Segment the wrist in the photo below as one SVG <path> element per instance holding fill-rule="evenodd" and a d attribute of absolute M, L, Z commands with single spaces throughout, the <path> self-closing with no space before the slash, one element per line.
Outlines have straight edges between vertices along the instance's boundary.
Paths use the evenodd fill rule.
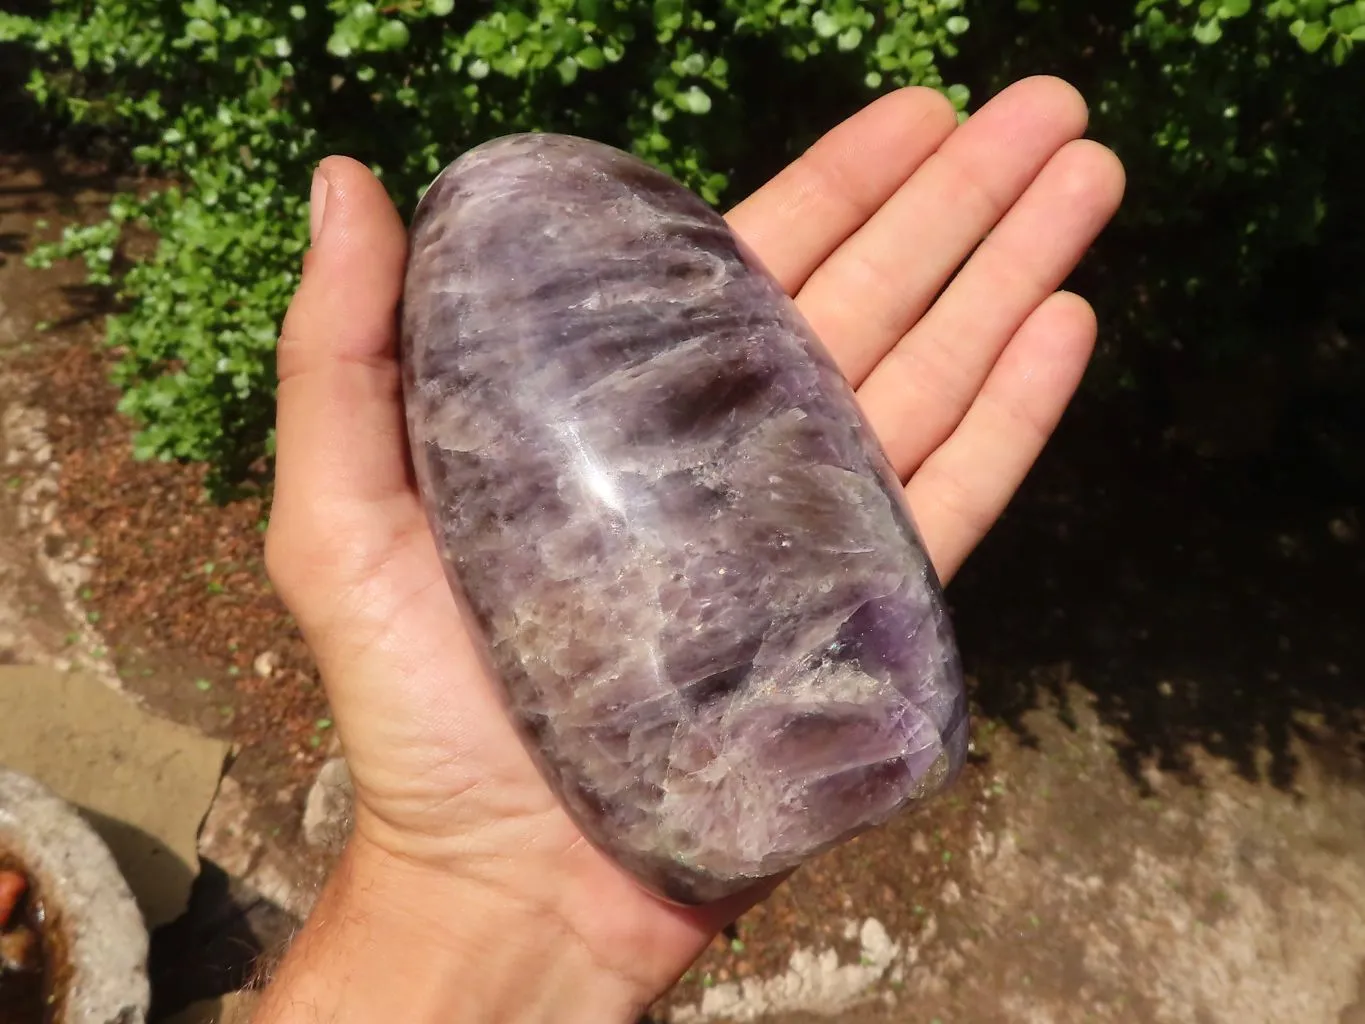
<path fill-rule="evenodd" d="M 533 1024 L 553 1021 L 557 1024 L 634 1024 L 648 999 L 625 979 L 597 964 L 586 946 L 542 909 L 529 906 L 490 885 L 396 857 L 359 837 L 352 839 L 252 1019 L 252 1024 L 358 1024 L 399 1019 L 408 1024 L 461 1020 Z"/>

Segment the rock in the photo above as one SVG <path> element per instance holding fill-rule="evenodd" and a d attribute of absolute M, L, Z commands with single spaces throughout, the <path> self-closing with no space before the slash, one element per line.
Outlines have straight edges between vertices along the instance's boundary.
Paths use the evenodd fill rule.
<path fill-rule="evenodd" d="M 856 962 L 842 963 L 834 949 L 795 948 L 781 974 L 766 978 L 752 978 L 737 982 L 724 982 L 704 989 L 700 1005 L 676 1007 L 668 1018 L 681 1024 L 698 1024 L 703 1021 L 733 1022 L 787 1019 L 787 1014 L 798 1014 L 803 1021 L 819 1016 L 834 1020 L 848 1019 L 845 1013 L 874 996 L 876 986 L 903 965 L 902 950 L 878 920 L 871 918 L 853 927 L 861 948 Z"/>
<path fill-rule="evenodd" d="M 253 662 L 253 670 L 258 677 L 265 679 L 270 678 L 278 668 L 279 662 L 279 656 L 276 652 L 267 650 L 258 655 Z"/>
<path fill-rule="evenodd" d="M 229 774 L 222 778 L 198 838 L 198 850 L 202 858 L 233 879 L 234 884 L 243 884 L 259 896 L 298 918 L 306 917 L 316 896 L 310 881 L 293 869 L 298 859 L 295 852 L 268 841 L 251 823 L 257 808 L 241 785 Z"/>
<path fill-rule="evenodd" d="M 712 901 L 793 867 L 948 785 L 964 761 L 968 729 L 961 669 L 941 590 L 904 505 L 903 490 L 862 418 L 852 391 L 792 302 L 709 207 L 674 181 L 618 150 L 565 136 L 521 134 L 467 152 L 435 181 L 414 215 L 403 319 L 405 397 L 418 483 L 453 586 L 472 609 L 529 750 L 583 833 L 650 889 L 681 903 Z"/>
<path fill-rule="evenodd" d="M 250 873 L 263 846 L 263 840 L 250 826 L 251 807 L 240 784 L 231 775 L 225 775 L 221 779 L 216 793 L 201 828 L 197 843 L 197 849 L 201 856 L 213 862 L 228 874 L 243 877 Z"/>
<path fill-rule="evenodd" d="M 303 830 L 306 841 L 312 846 L 335 852 L 343 846 L 349 833 L 352 821 L 353 795 L 349 771 L 345 759 L 338 757 L 325 762 L 307 796 L 303 819 Z"/>
<path fill-rule="evenodd" d="M 148 933 L 134 896 L 104 841 L 72 807 L 29 776 L 0 768 L 0 853 L 16 860 L 33 881 L 36 894 L 49 909 L 46 919 L 58 928 L 57 946 L 64 950 L 68 970 L 56 995 L 64 1007 L 63 1020 L 95 1024 L 142 1024 L 151 1002 L 147 971 Z"/>
<path fill-rule="evenodd" d="M 898 951 L 898 947 L 891 939 L 883 924 L 875 918 L 869 918 L 864 921 L 859 934 L 863 960 L 883 965 L 889 964 Z"/>

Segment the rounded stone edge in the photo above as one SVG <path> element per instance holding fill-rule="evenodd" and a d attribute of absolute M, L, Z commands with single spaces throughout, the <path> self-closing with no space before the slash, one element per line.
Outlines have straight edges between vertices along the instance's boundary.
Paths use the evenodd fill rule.
<path fill-rule="evenodd" d="M 954 783 L 965 765 L 970 723 L 957 639 L 948 613 L 943 584 L 928 557 L 922 533 L 880 443 L 872 436 L 864 418 L 858 420 L 868 435 L 870 468 L 883 478 L 889 499 L 901 513 L 913 544 L 922 553 L 936 620 L 952 667 L 947 672 L 956 682 L 957 706 L 941 736 L 942 747 L 933 769 L 920 786 L 890 811 L 811 849 L 796 862 L 784 864 L 768 873 L 716 876 L 692 866 L 650 857 L 631 856 L 594 835 L 594 828 L 576 814 L 542 764 L 538 765 L 562 804 L 587 839 L 641 888 L 664 902 L 685 908 L 711 904 L 783 880 L 813 859 L 869 831 L 883 826 L 892 818 L 934 798 Z M 679 180 L 629 152 L 592 138 L 554 132 L 517 132 L 488 139 L 463 151 L 437 172 L 415 206 L 410 221 L 410 238 L 415 252 L 419 227 L 426 227 L 425 218 L 440 216 L 431 207 L 442 200 L 441 187 L 448 179 L 456 178 L 480 159 L 538 141 L 549 145 L 568 144 L 571 149 L 606 152 L 642 167 L 703 202 Z M 813 328 L 807 323 L 768 268 L 740 238 L 728 231 L 742 261 L 756 274 L 767 279 L 801 325 L 814 358 L 832 368 L 838 381 L 843 379 Z M 537 741 L 520 730 L 535 760 Z M 710 210 L 719 227 L 726 225 L 720 211 Z M 852 389 L 848 388 L 849 401 L 855 404 Z"/>
<path fill-rule="evenodd" d="M 84 1024 L 143 1024 L 150 1005 L 150 986 L 147 970 L 149 939 L 145 922 L 130 889 L 106 844 L 72 806 L 31 777 L 0 767 L 0 846 L 17 857 L 55 911 L 68 969 L 60 1021 Z"/>

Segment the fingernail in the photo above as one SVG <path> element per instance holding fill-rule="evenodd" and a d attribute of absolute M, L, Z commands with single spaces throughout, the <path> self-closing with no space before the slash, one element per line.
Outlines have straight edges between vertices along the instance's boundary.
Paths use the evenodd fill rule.
<path fill-rule="evenodd" d="M 310 244 L 316 245 L 321 234 L 324 223 L 325 211 L 330 185 L 320 168 L 315 171 L 312 181 L 310 196 Z"/>

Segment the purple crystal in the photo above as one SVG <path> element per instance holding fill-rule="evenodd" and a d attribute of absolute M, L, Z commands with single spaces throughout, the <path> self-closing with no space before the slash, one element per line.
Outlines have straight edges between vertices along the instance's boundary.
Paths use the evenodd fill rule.
<path fill-rule="evenodd" d="M 403 315 L 404 388 L 417 481 L 453 587 L 473 614 L 532 755 L 584 834 L 647 887 L 677 902 L 709 902 L 796 866 L 948 785 L 965 757 L 967 722 L 962 672 L 939 583 L 916 535 L 899 483 L 863 421 L 850 388 L 793 304 L 715 212 L 680 184 L 625 153 L 584 139 L 540 134 L 508 136 L 471 150 L 438 176 L 414 215 Z"/>

